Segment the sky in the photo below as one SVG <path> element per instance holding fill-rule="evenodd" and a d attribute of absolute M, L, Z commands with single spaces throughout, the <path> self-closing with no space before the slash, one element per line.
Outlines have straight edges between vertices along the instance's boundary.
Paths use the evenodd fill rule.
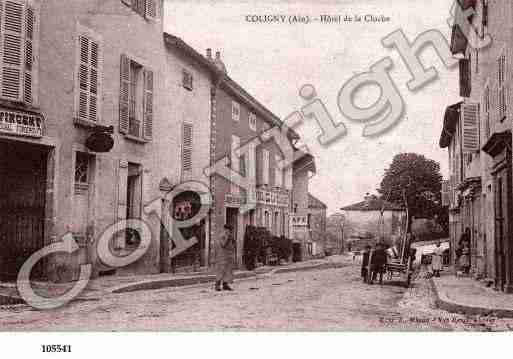
<path fill-rule="evenodd" d="M 400 28 L 411 41 L 422 32 L 432 29 L 440 30 L 449 40 L 450 30 L 446 20 L 450 17 L 450 0 L 402 0 L 246 1 L 187 1 L 165 0 L 165 31 L 180 37 L 199 52 L 204 54 L 207 47 L 220 52 L 229 75 L 269 109 L 283 119 L 306 104 L 297 92 L 305 84 L 311 84 L 315 87 L 318 97 L 326 106 L 334 121 L 345 124 L 348 134 L 326 147 L 317 142 L 320 130 L 315 121 L 306 121 L 296 129 L 316 159 L 317 173 L 310 179 L 310 192 L 328 205 L 328 214 L 336 212 L 342 206 L 361 201 L 366 193 L 375 193 L 386 169 L 396 154 L 404 152 L 416 152 L 439 162 L 444 178 L 448 172 L 447 153 L 438 146 L 445 107 L 459 101 L 458 66 L 447 70 L 433 49 L 427 47 L 420 56 L 426 67 L 435 66 L 439 75 L 437 79 L 415 92 L 409 91 L 406 84 L 410 78 L 410 73 L 396 50 L 382 47 L 381 38 Z M 390 73 L 406 105 L 405 116 L 392 130 L 376 138 L 362 137 L 363 124 L 346 119 L 339 111 L 337 100 L 340 89 L 355 74 L 369 71 L 369 67 L 388 55 L 395 63 Z M 390 22 L 374 23 L 338 23 L 324 24 L 254 23 L 246 21 L 246 15 L 298 15 L 316 17 L 322 14 L 359 15 L 383 15 L 390 18 Z M 354 101 L 361 107 L 371 106 L 380 96 L 378 87 L 364 87 Z"/>

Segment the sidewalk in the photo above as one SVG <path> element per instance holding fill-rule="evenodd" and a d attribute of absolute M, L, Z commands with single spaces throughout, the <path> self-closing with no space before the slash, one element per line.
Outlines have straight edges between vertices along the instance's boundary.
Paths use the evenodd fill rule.
<path fill-rule="evenodd" d="M 169 273 L 135 276 L 107 276 L 96 278 L 90 281 L 84 291 L 74 301 L 98 300 L 107 295 L 143 290 L 150 290 L 171 287 L 176 287 L 215 282 L 215 274 L 211 272 L 173 274 Z M 352 263 L 352 257 L 345 255 L 337 255 L 321 259 L 298 262 L 280 266 L 268 266 L 260 267 L 253 271 L 234 271 L 235 279 L 243 279 L 261 276 L 270 276 L 276 274 L 289 272 L 343 267 Z M 33 282 L 32 286 L 37 294 L 44 297 L 53 297 L 61 295 L 74 286 L 76 282 L 67 283 Z M 17 290 L 16 283 L 0 283 L 0 305 L 11 305 L 24 303 Z"/>
<path fill-rule="evenodd" d="M 497 291 L 492 288 L 487 288 L 484 284 L 469 277 L 457 277 L 452 274 L 445 274 L 438 278 L 431 278 L 432 285 L 436 295 L 436 305 L 441 309 L 457 313 L 472 315 L 489 316 L 493 316 L 501 318 L 513 318 L 513 295 Z"/>

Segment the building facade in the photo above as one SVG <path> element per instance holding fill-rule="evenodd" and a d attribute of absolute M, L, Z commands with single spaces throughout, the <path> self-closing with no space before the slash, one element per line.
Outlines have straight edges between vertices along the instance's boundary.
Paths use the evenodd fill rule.
<path fill-rule="evenodd" d="M 292 177 L 292 166 L 279 166 L 281 161 L 287 162 L 292 156 L 292 147 L 288 134 L 281 133 L 281 121 L 232 79 L 228 75 L 218 51 L 214 59 L 209 51 L 206 58 L 213 63 L 220 72 L 212 97 L 212 139 L 211 146 L 213 167 L 226 163 L 231 170 L 241 176 L 244 185 L 239 187 L 237 179 L 216 172 L 211 178 L 211 190 L 215 200 L 212 212 L 212 221 L 211 236 L 218 239 L 222 232 L 224 224 L 230 224 L 234 230 L 237 246 L 237 264 L 242 264 L 244 234 L 247 226 L 265 227 L 275 236 L 289 237 L 289 221 L 291 209 Z"/>
<path fill-rule="evenodd" d="M 200 168 L 209 164 L 210 73 L 192 59 L 177 53 L 166 43 L 163 33 L 163 2 L 159 0 L 112 0 L 100 1 L 78 0 L 64 2 L 57 0 L 40 1 L 6 0 L 0 2 L 2 58 L 0 146 L 2 152 L 0 168 L 0 207 L 3 214 L 0 221 L 1 271 L 3 277 L 12 278 L 31 254 L 44 247 L 61 240 L 63 234 L 71 232 L 80 248 L 71 254 L 55 254 L 46 258 L 33 271 L 37 276 L 57 281 L 66 281 L 78 278 L 81 264 L 93 264 L 93 275 L 112 273 L 124 275 L 154 273 L 167 270 L 170 258 L 176 255 L 161 239 L 169 240 L 162 233 L 160 220 L 144 209 L 147 204 L 164 201 L 175 184 L 184 179 L 208 182 Z M 151 240 L 140 259 L 126 266 L 114 266 L 99 260 L 97 248 L 98 238 L 114 224 L 127 219 L 142 220 L 150 226 Z M 126 230 L 115 231 L 111 245 L 115 255 L 123 256 L 133 252 L 141 243 L 139 228 L 134 231 Z M 208 244 L 208 221 L 198 244 L 200 261 L 206 262 L 205 254 L 200 253 Z M 195 79 L 192 88 L 186 80 L 186 73 Z"/>
<path fill-rule="evenodd" d="M 512 208 L 511 139 L 511 93 L 509 89 L 513 74 L 510 62 L 512 51 L 512 25 L 510 20 L 513 13 L 512 2 L 494 0 L 459 1 L 463 11 L 472 7 L 474 14 L 468 18 L 474 27 L 467 37 L 457 23 L 453 26 L 451 49 L 454 55 L 460 57 L 460 94 L 463 99 L 461 103 L 450 106 L 446 112 L 440 145 L 449 150 L 450 177 L 445 186 L 446 202 L 450 207 L 451 247 L 453 263 L 457 264 L 456 249 L 459 245 L 461 234 L 468 228 L 471 234 L 471 272 L 477 278 L 484 278 L 494 282 L 497 289 L 509 292 L 513 291 L 513 247 L 511 243 Z M 484 46 L 476 45 L 490 37 L 492 42 Z"/>
<path fill-rule="evenodd" d="M 291 238 L 293 242 L 293 260 L 298 261 L 303 260 L 313 256 L 313 240 L 311 234 L 311 220 L 309 189 L 309 180 L 316 172 L 316 168 L 314 158 L 309 154 L 296 149 L 296 158 L 293 164 L 293 183 L 292 206 L 292 216 L 290 226 Z"/>
<path fill-rule="evenodd" d="M 366 239 L 374 243 L 384 240 L 392 244 L 396 240 L 402 238 L 405 233 L 406 215 L 405 209 L 401 206 L 378 198 L 372 195 L 367 195 L 363 201 L 340 208 L 344 217 L 344 242 L 352 242 L 362 239 Z"/>

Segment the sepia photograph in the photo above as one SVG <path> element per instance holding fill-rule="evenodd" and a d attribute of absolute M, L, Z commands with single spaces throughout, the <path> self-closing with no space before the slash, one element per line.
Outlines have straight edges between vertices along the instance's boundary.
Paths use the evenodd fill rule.
<path fill-rule="evenodd" d="M 12 334 L 61 333 L 56 340 L 27 337 L 34 354 L 76 353 L 80 345 L 65 339 L 66 333 L 124 333 L 127 344 L 136 333 L 185 333 L 297 333 L 298 346 L 311 333 L 364 333 L 363 343 L 375 333 L 394 333 L 398 343 L 402 333 L 497 332 L 507 336 L 513 329 L 513 158 L 512 147 L 513 105 L 513 3 L 509 0 L 262 0 L 0 0 L 0 325 L 0 342 L 8 344 Z"/>

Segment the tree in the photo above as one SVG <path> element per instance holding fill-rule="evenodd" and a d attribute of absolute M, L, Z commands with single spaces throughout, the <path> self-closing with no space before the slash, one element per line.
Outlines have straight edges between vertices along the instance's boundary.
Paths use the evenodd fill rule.
<path fill-rule="evenodd" d="M 385 170 L 385 173 L 378 190 L 382 198 L 390 202 L 405 206 L 409 212 L 409 219 L 407 227 L 407 232 L 411 232 L 411 222 L 412 216 L 419 218 L 429 218 L 436 219 L 445 229 L 445 217 L 448 215 L 447 210 L 442 207 L 441 195 L 442 177 L 439 163 L 422 155 L 414 153 L 403 153 L 395 156 L 389 168 Z"/>

